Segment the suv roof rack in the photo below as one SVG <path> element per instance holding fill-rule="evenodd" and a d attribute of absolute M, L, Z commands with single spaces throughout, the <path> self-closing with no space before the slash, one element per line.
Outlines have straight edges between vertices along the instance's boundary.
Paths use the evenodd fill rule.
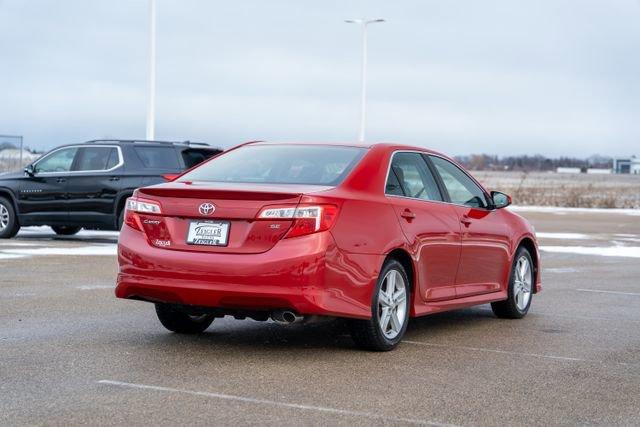
<path fill-rule="evenodd" d="M 209 147 L 211 145 L 207 143 L 187 141 L 172 141 L 150 140 L 126 139 L 96 139 L 94 140 L 86 141 L 87 144 L 96 143 L 114 142 L 123 143 L 151 143 L 173 145 L 187 145 L 192 146 L 192 145 Z"/>

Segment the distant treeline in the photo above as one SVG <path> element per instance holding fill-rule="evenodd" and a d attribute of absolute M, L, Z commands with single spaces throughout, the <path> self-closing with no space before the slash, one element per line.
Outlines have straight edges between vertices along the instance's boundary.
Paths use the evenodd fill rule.
<path fill-rule="evenodd" d="M 612 168 L 613 164 L 613 158 L 595 155 L 585 159 L 566 157 L 550 158 L 540 155 L 528 156 L 530 155 L 499 157 L 501 156 L 482 154 L 471 154 L 473 155 L 456 156 L 455 159 L 471 170 L 502 170 L 525 171 L 554 171 L 559 167 L 569 167 L 585 169 L 588 168 Z"/>

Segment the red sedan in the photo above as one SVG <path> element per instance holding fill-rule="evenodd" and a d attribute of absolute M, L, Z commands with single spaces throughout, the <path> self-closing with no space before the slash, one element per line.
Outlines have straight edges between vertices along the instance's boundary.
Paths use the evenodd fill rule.
<path fill-rule="evenodd" d="M 286 323 L 302 321 L 312 316 L 348 317 L 354 342 L 369 350 L 391 350 L 401 341 L 410 318 L 489 302 L 498 318 L 521 318 L 528 312 L 533 294 L 541 290 L 539 256 L 533 227 L 523 218 L 505 208 L 512 200 L 503 193 L 486 191 L 470 174 L 448 157 L 426 149 L 393 144 L 284 144 L 258 142 L 241 145 L 216 157 L 168 183 L 140 189 L 128 200 L 124 224 L 119 240 L 117 297 L 154 302 L 160 322 L 169 330 L 180 333 L 199 333 L 207 329 L 215 318 L 227 315 Z"/>

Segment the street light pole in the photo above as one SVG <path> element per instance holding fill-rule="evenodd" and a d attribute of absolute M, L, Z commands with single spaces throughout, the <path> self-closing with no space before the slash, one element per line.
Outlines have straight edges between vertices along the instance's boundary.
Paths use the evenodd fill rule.
<path fill-rule="evenodd" d="M 156 0 L 150 0 L 149 9 L 150 16 L 149 17 L 150 28 L 149 37 L 149 65 L 148 88 L 148 101 L 147 110 L 146 133 L 146 140 L 155 140 L 155 97 L 156 75 L 156 8 L 155 6 Z"/>
<path fill-rule="evenodd" d="M 366 115 L 366 89 L 367 75 L 366 77 L 367 69 L 367 28 L 369 24 L 385 22 L 384 19 L 353 19 L 344 21 L 348 23 L 360 24 L 362 31 L 362 47 L 361 70 L 361 105 L 360 118 L 359 141 L 365 141 Z"/>

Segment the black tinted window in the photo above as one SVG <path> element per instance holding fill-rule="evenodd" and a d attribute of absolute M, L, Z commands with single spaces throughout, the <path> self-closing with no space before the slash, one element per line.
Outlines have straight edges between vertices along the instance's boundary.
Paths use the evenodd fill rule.
<path fill-rule="evenodd" d="M 133 148 L 145 168 L 156 169 L 169 169 L 171 170 L 180 169 L 175 149 L 172 147 L 167 147 L 151 146 L 147 147 L 137 146 Z"/>
<path fill-rule="evenodd" d="M 475 182 L 453 163 L 439 157 L 431 156 L 430 157 L 440 176 L 448 193 L 452 203 L 466 205 L 472 207 L 486 207 L 486 201 L 484 192 Z"/>
<path fill-rule="evenodd" d="M 188 149 L 181 152 L 186 168 L 190 168 L 219 153 L 219 151 L 212 150 L 192 149 Z"/>
<path fill-rule="evenodd" d="M 74 171 L 96 171 L 105 170 L 109 168 L 110 159 L 112 158 L 112 152 L 116 162 L 110 167 L 114 167 L 118 162 L 117 150 L 112 147 L 84 147 L 79 148 L 76 162 L 73 168 Z"/>
<path fill-rule="evenodd" d="M 405 196 L 419 199 L 428 200 L 442 201 L 443 199 L 436 182 L 421 154 L 417 153 L 412 153 L 402 152 L 394 154 L 391 166 L 391 171 L 394 172 L 396 178 L 402 188 Z"/>
<path fill-rule="evenodd" d="M 340 183 L 366 151 L 362 148 L 338 146 L 290 145 L 248 145 L 225 153 L 195 169 L 181 178 L 185 180 L 257 183 L 310 184 L 323 185 L 336 185 Z"/>

